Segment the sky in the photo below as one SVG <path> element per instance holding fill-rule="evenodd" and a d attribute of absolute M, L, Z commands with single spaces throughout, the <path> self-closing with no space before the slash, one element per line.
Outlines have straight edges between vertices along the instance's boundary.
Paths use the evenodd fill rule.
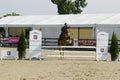
<path fill-rule="evenodd" d="M 58 14 L 57 11 L 57 6 L 50 1 L 52 0 L 0 0 L 0 16 L 2 16 L 6 14 L 11 13 L 13 12 L 18 13 L 22 15 L 53 15 Z M 86 5 L 88 6 L 84 8 L 82 14 L 91 14 L 106 13 L 120 13 L 120 0 L 87 0 L 88 5 Z"/>

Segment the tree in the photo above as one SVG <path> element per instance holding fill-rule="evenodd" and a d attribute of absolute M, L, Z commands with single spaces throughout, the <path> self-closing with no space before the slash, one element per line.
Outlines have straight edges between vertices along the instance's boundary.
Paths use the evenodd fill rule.
<path fill-rule="evenodd" d="M 0 33 L 1 35 L 5 34 L 5 28 L 4 27 L 0 27 Z M 1 17 L 0 17 L 1 20 L 3 18 Z"/>
<path fill-rule="evenodd" d="M 113 31 L 112 37 L 111 44 L 110 48 L 111 60 L 114 61 L 118 59 L 119 53 L 118 40 L 116 35 Z"/>
<path fill-rule="evenodd" d="M 3 17 L 12 16 L 19 16 L 21 15 L 13 12 L 8 14 L 3 15 Z"/>
<path fill-rule="evenodd" d="M 0 27 L 0 34 L 5 34 L 5 28 L 4 27 Z"/>
<path fill-rule="evenodd" d="M 75 1 L 69 0 L 51 0 L 52 3 L 57 5 L 59 15 L 60 14 L 78 14 L 82 12 L 82 8 L 86 7 L 87 5 L 86 0 L 73 0 Z"/>
<path fill-rule="evenodd" d="M 20 59 L 24 59 L 25 57 L 26 49 L 26 45 L 25 34 L 25 30 L 22 30 L 22 31 L 20 35 L 19 41 L 17 47 L 19 58 Z"/>

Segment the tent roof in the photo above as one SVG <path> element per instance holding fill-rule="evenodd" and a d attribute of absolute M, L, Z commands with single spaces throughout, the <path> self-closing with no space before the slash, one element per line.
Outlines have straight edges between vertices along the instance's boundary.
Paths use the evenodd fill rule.
<path fill-rule="evenodd" d="M 69 23 L 67 24 L 73 27 L 90 27 L 98 24 L 98 25 L 102 24 L 103 25 L 110 24 L 114 25 L 116 24 L 120 24 L 120 14 L 80 14 L 78 15 L 43 15 L 27 16 L 10 16 L 0 19 L 0 27 L 7 27 L 5 26 L 10 27 L 34 27 L 32 26 L 37 27 L 60 27 L 64 25 L 64 23 Z"/>

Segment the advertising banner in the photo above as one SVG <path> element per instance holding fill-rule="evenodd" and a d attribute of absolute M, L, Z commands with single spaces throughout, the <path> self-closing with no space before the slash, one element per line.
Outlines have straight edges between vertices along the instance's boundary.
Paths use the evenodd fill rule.
<path fill-rule="evenodd" d="M 31 31 L 30 32 L 30 39 L 29 44 L 30 42 L 29 47 L 30 60 L 31 59 L 41 59 L 41 46 L 42 38 L 42 34 L 40 30 L 33 30 Z"/>
<path fill-rule="evenodd" d="M 4 59 L 17 59 L 17 54 L 16 50 L 1 50 L 1 60 Z"/>
<path fill-rule="evenodd" d="M 18 43 L 19 39 L 19 37 L 8 37 L 8 43 Z"/>
<path fill-rule="evenodd" d="M 96 46 L 96 40 L 94 39 L 79 39 L 78 44 L 78 46 Z"/>
<path fill-rule="evenodd" d="M 103 59 L 103 60 L 107 60 L 108 48 L 108 33 L 104 32 L 100 32 L 98 33 L 97 34 L 97 41 L 96 48 L 97 46 L 96 51 L 96 60 Z"/>

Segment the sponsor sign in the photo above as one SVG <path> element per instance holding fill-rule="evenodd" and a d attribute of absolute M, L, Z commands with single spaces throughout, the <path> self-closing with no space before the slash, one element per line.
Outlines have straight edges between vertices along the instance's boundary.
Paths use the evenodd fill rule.
<path fill-rule="evenodd" d="M 33 30 L 31 31 L 30 32 L 30 42 L 29 49 L 30 59 L 36 58 L 41 59 L 41 44 L 42 40 L 41 42 L 42 38 L 42 34 L 40 30 Z"/>
<path fill-rule="evenodd" d="M 39 45 L 37 46 L 41 45 L 41 31 L 37 30 L 33 30 L 35 31 L 31 31 L 30 34 L 30 45 Z"/>
<path fill-rule="evenodd" d="M 4 59 L 17 59 L 17 52 L 14 50 L 1 50 L 1 60 Z"/>
<path fill-rule="evenodd" d="M 19 37 L 8 37 L 8 43 L 18 43 L 19 39 Z"/>
<path fill-rule="evenodd" d="M 107 60 L 108 48 L 108 33 L 104 32 L 101 32 L 97 33 L 97 41 L 96 48 L 97 46 L 96 51 L 96 60 L 101 59 Z"/>
<path fill-rule="evenodd" d="M 78 46 L 96 46 L 96 40 L 94 39 L 79 39 L 78 44 Z"/>

